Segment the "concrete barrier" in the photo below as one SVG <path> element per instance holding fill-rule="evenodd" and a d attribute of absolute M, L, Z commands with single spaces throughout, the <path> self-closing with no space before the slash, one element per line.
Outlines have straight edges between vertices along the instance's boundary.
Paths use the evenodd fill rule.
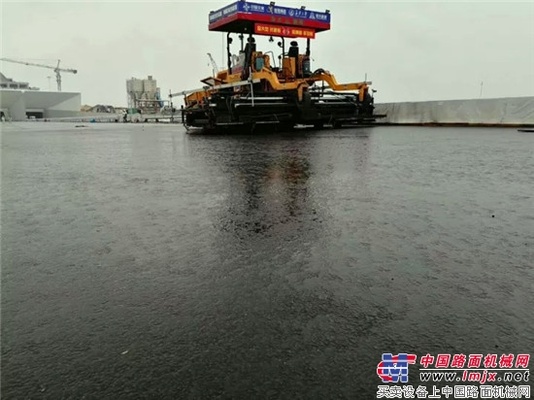
<path fill-rule="evenodd" d="M 516 97 L 510 98 L 460 100 L 417 102 L 389 103 L 376 104 L 376 114 L 387 114 L 386 118 L 378 121 L 387 124 L 412 125 L 467 125 L 490 126 L 534 126 L 534 97 Z"/>

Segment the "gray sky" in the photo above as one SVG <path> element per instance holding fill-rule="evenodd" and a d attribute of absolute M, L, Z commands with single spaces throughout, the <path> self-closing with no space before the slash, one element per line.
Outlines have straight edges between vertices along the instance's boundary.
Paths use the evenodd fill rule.
<path fill-rule="evenodd" d="M 285 0 L 276 2 L 280 5 L 293 6 L 306 5 L 308 9 L 323 11 L 328 7 L 332 15 L 332 30 L 318 34 L 312 45 L 313 70 L 321 67 L 335 74 L 339 82 L 362 81 L 366 73 L 377 91 L 377 102 L 478 98 L 483 81 L 482 98 L 534 95 L 534 0 L 518 2 L 410 1 L 303 1 Z M 1 2 L 1 55 L 6 57 L 49 63 L 61 58 L 62 66 L 78 69 L 78 75 L 63 73 L 63 91 L 81 91 L 83 104 L 99 104 L 126 105 L 126 79 L 133 77 L 142 78 L 153 74 L 163 94 L 202 86 L 199 80 L 210 75 L 211 71 L 206 53 L 211 51 L 219 65 L 223 66 L 221 33 L 209 32 L 207 28 L 208 13 L 233 2 L 228 1 L 110 2 Z M 3 62 L 0 70 L 7 76 L 47 90 L 50 76 L 51 87 L 55 90 L 54 71 Z M 257 37 L 258 49 L 275 50 L 265 37 Z"/>

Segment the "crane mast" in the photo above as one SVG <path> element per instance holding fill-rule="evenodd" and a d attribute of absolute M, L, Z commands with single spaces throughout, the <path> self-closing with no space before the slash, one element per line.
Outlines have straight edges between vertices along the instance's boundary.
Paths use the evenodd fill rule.
<path fill-rule="evenodd" d="M 210 60 L 212 67 L 213 76 L 216 77 L 219 70 L 218 66 L 216 62 L 212 56 L 211 53 L 207 53 L 208 56 Z"/>
<path fill-rule="evenodd" d="M 54 70 L 55 74 L 56 74 L 57 90 L 61 92 L 61 72 L 66 72 L 76 74 L 78 70 L 72 69 L 60 68 L 60 64 L 61 60 L 58 60 L 56 66 L 53 66 L 42 64 L 27 62 L 13 59 L 5 58 L 0 58 L 0 61 L 10 62 L 29 66 L 33 66 L 45 68 Z"/>

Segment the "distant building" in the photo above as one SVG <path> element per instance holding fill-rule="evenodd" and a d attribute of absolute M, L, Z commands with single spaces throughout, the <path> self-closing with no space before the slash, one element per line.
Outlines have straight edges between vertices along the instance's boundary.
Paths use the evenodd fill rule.
<path fill-rule="evenodd" d="M 146 79 L 142 79 L 132 78 L 127 80 L 127 84 L 128 108 L 140 110 L 142 113 L 151 114 L 159 112 L 163 105 L 160 94 L 160 88 L 157 87 L 157 82 L 151 75 Z"/>
<path fill-rule="evenodd" d="M 116 111 L 114 107 L 110 105 L 102 105 L 98 104 L 100 105 L 95 105 L 91 110 L 91 112 L 98 113 L 116 113 Z"/>
<path fill-rule="evenodd" d="M 16 121 L 25 120 L 29 118 L 48 118 L 69 117 L 79 115 L 81 103 L 81 94 L 72 92 L 60 92 L 42 91 L 37 88 L 31 87 L 25 82 L 17 82 L 12 79 L 7 78 L 0 72 L 0 112 L 4 115 L 6 119 Z"/>
<path fill-rule="evenodd" d="M 29 87 L 29 83 L 25 82 L 16 82 L 12 79 L 6 77 L 1 72 L 0 75 L 0 88 L 3 89 L 15 89 L 34 90 L 38 90 L 40 89 L 36 88 Z"/>
<path fill-rule="evenodd" d="M 126 108 L 124 107 L 115 107 L 111 105 L 106 105 L 98 104 L 94 106 L 89 105 L 85 105 L 81 106 L 80 111 L 83 113 L 105 113 L 114 114 L 123 113 Z"/>

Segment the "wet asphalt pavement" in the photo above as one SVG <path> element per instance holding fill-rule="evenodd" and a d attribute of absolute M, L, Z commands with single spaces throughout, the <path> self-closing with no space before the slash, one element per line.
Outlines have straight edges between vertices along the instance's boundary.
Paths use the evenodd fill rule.
<path fill-rule="evenodd" d="M 179 125 L 91 124 L 78 128 L 69 123 L 2 123 L 2 244 L 2 399 L 288 399 L 373 398 L 380 381 L 375 371 L 382 353 L 526 353 L 534 351 L 534 135 L 510 129 L 381 127 L 255 136 L 188 136 Z"/>

